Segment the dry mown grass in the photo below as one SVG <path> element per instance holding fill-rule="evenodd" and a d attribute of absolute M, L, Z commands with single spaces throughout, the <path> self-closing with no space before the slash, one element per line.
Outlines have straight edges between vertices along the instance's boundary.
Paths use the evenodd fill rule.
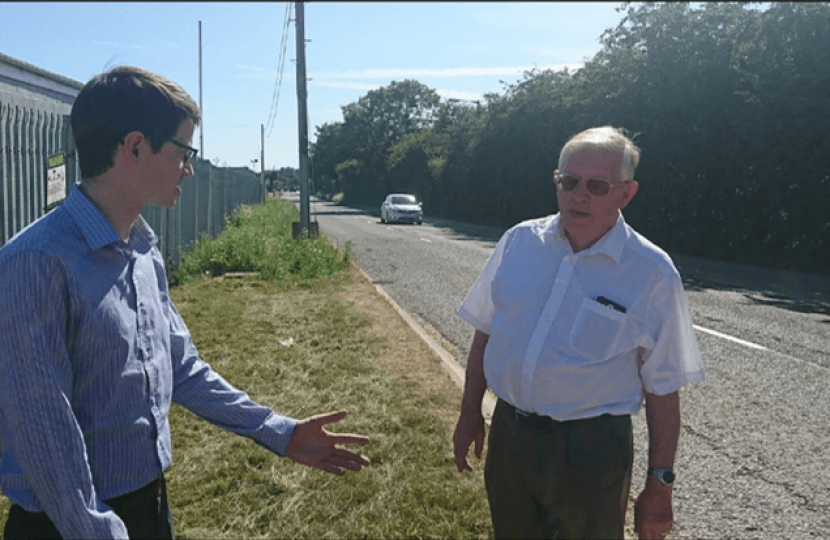
<path fill-rule="evenodd" d="M 271 284 L 253 281 L 213 281 L 190 285 L 172 293 L 188 323 L 203 357 L 219 372 L 258 401 L 294 418 L 344 408 L 351 414 L 331 431 L 347 431 L 368 435 L 373 441 L 362 450 L 372 461 L 372 467 L 339 479 L 277 458 L 250 442 L 209 425 L 178 408 L 170 415 L 174 437 L 174 465 L 169 474 L 171 498 L 179 538 L 262 537 L 367 538 L 421 537 L 488 537 L 492 535 L 481 471 L 461 476 L 455 469 L 451 439 L 461 393 L 443 370 L 438 358 L 355 269 L 346 275 L 309 289 L 281 290 Z M 290 348 L 280 345 L 291 337 L 294 343 Z"/>

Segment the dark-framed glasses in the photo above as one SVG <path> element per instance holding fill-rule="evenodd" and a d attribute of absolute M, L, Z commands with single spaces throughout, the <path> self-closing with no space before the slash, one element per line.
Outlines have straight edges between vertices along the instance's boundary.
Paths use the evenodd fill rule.
<path fill-rule="evenodd" d="M 584 181 L 589 193 L 595 196 L 602 196 L 607 195 L 612 188 L 625 185 L 627 182 L 613 184 L 607 180 L 592 178 Z M 555 182 L 560 189 L 567 192 L 574 191 L 583 179 L 574 174 L 568 173 L 557 173 L 554 178 Z"/>
<path fill-rule="evenodd" d="M 184 158 L 184 163 L 191 163 L 196 156 L 198 152 L 198 150 L 177 140 L 173 139 L 169 139 L 169 142 L 182 149 L 186 150 Z"/>

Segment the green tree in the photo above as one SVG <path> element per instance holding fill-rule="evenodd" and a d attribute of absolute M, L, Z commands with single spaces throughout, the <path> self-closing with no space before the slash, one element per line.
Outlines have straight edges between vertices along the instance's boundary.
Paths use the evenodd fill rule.
<path fill-rule="evenodd" d="M 309 152 L 311 167 L 311 176 L 314 184 L 324 195 L 331 196 L 343 190 L 342 181 L 337 172 L 337 166 L 348 159 L 350 154 L 350 147 L 349 140 L 343 135 L 343 123 L 335 122 L 316 127 L 315 141 L 310 145 Z"/>
<path fill-rule="evenodd" d="M 350 174 L 357 174 L 350 182 L 359 189 L 350 193 L 344 189 L 345 200 L 367 204 L 374 204 L 388 192 L 390 186 L 387 173 L 388 150 L 402 137 L 428 128 L 431 124 L 440 101 L 438 94 L 432 89 L 414 80 L 399 82 L 393 81 L 390 85 L 367 93 L 356 102 L 343 107 L 343 135 L 349 142 L 348 158 L 361 163 L 359 170 L 352 167 Z M 361 201 L 353 199 L 360 192 Z"/>
<path fill-rule="evenodd" d="M 623 3 L 620 23 L 599 36 L 604 48 L 575 72 L 530 70 L 500 93 L 488 94 L 475 106 L 449 101 L 441 104 L 434 92 L 413 80 L 372 91 L 344 109 L 344 122 L 337 135 L 326 139 L 326 167 L 335 169 L 346 193 L 373 206 L 390 188 L 419 193 L 433 215 L 448 215 L 476 222 L 507 226 L 554 211 L 555 192 L 550 178 L 560 149 L 569 137 L 587 127 L 606 124 L 626 128 L 644 152 L 637 175 L 642 190 L 626 211 L 626 220 L 669 252 L 829 273 L 830 224 L 825 207 L 830 195 L 830 77 L 830 3 L 773 3 L 763 10 L 755 3 L 683 3 Z M 334 140 L 342 141 L 342 154 L 334 152 Z"/>
<path fill-rule="evenodd" d="M 745 176 L 741 195 L 749 200 L 754 213 L 751 241 L 756 247 L 752 261 L 784 267 L 828 272 L 827 255 L 830 244 L 830 220 L 827 216 L 826 203 L 830 198 L 830 97 L 827 90 L 830 85 L 830 3 L 774 3 L 747 26 L 735 48 L 732 65 L 740 77 L 738 91 L 744 100 L 742 129 L 743 155 L 751 168 Z"/>

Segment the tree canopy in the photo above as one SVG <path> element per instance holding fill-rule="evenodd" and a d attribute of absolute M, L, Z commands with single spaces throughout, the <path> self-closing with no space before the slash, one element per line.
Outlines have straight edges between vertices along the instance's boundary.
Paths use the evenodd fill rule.
<path fill-rule="evenodd" d="M 626 128 L 643 151 L 636 177 L 641 189 L 625 213 L 628 223 L 670 252 L 830 274 L 830 220 L 827 208 L 830 192 L 830 3 L 772 3 L 762 10 L 757 3 L 670 3 L 621 4 L 621 23 L 600 35 L 602 49 L 578 71 L 531 70 L 497 94 L 488 94 L 479 102 L 442 101 L 435 91 L 415 81 L 393 82 L 342 108 L 345 121 L 321 126 L 311 152 L 315 184 L 328 193 L 343 192 L 346 203 L 374 206 L 390 191 L 413 192 L 423 201 L 427 215 L 442 215 L 488 224 L 507 226 L 557 211 L 551 175 L 563 144 L 574 134 L 588 127 L 607 124 Z"/>

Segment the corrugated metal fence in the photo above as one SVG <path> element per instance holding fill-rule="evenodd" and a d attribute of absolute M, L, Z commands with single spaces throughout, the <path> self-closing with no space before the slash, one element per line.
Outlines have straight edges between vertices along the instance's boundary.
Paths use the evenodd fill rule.
<path fill-rule="evenodd" d="M 197 160 L 194 166 L 195 176 L 185 179 L 182 185 L 182 194 L 173 208 L 168 210 L 146 205 L 142 212 L 143 217 L 154 230 L 159 238 L 158 248 L 168 265 L 168 270 L 178 267 L 183 251 L 187 251 L 202 232 L 213 236 L 218 235 L 223 228 L 225 216 L 231 214 L 239 205 L 252 205 L 264 202 L 265 190 L 257 176 L 249 170 L 236 170 L 216 167 L 207 161 Z"/>
<path fill-rule="evenodd" d="M 54 74 L 0 54 L 0 213 L 0 240 L 3 244 L 20 229 L 44 214 L 46 203 L 46 171 L 47 157 L 60 153 L 67 157 L 66 170 L 66 181 L 70 186 L 79 176 L 76 162 L 69 120 L 71 105 L 82 85 L 76 81 Z"/>
<path fill-rule="evenodd" d="M 0 246 L 23 228 L 46 213 L 46 181 L 47 157 L 63 153 L 66 161 L 66 191 L 80 178 L 69 120 L 72 102 L 83 84 L 50 72 L 0 53 Z M 240 205 L 258 204 L 264 200 L 264 186 L 250 170 L 218 168 L 206 161 L 196 160 L 194 167 L 195 176 L 184 180 L 182 194 L 173 210 L 145 207 L 142 214 L 159 237 L 159 248 L 171 271 L 178 266 L 183 252 L 203 233 L 217 235 L 224 226 L 224 217 Z"/>

